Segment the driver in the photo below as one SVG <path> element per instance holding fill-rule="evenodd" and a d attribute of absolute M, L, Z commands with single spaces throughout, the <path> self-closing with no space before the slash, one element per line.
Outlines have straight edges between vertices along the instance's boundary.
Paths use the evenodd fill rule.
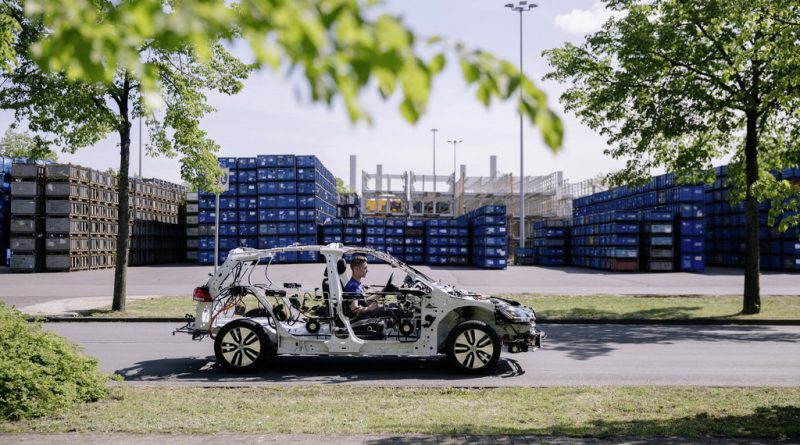
<path fill-rule="evenodd" d="M 367 258 L 363 256 L 354 256 L 350 262 L 351 270 L 351 277 L 344 287 L 345 296 L 352 298 L 350 305 L 351 312 L 355 316 L 362 315 L 370 317 L 380 316 L 381 309 L 375 300 L 368 298 L 364 299 L 366 292 L 361 280 L 368 274 L 368 267 Z"/>

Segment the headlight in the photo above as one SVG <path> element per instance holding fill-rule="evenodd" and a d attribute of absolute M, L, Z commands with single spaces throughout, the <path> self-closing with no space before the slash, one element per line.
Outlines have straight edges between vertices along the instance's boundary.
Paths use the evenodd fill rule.
<path fill-rule="evenodd" d="M 497 309 L 500 313 L 513 322 L 524 323 L 529 323 L 535 320 L 535 314 L 533 310 L 523 306 L 512 306 L 507 304 L 498 306 Z"/>

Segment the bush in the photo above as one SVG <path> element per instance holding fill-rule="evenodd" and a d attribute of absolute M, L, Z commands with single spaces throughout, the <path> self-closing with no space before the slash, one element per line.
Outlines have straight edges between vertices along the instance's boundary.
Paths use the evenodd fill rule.
<path fill-rule="evenodd" d="M 58 413 L 78 403 L 97 400 L 106 396 L 109 377 L 98 371 L 96 360 L 82 356 L 76 346 L 57 335 L 44 330 L 40 322 L 30 323 L 21 312 L 0 303 L 0 419 L 16 420 Z"/>

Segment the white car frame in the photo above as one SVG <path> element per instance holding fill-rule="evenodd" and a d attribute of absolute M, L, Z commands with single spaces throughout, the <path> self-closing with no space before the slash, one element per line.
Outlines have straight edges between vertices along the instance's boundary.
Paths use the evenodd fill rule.
<path fill-rule="evenodd" d="M 194 299 L 198 302 L 195 316 L 175 332 L 185 332 L 200 340 L 207 335 L 215 339 L 215 354 L 219 363 L 230 372 L 250 372 L 259 368 L 274 354 L 305 355 L 341 355 L 429 357 L 444 353 L 456 371 L 476 374 L 488 372 L 497 363 L 502 347 L 513 353 L 539 349 L 544 334 L 536 329 L 535 311 L 519 303 L 468 292 L 436 281 L 387 253 L 364 247 L 349 247 L 334 243 L 326 246 L 294 246 L 270 249 L 235 248 L 205 286 L 195 289 Z M 272 258 L 280 252 L 319 252 L 325 260 L 328 289 L 315 289 L 314 294 L 319 304 L 312 310 L 290 294 L 299 286 L 287 283 L 281 288 L 269 280 L 268 269 Z M 344 295 L 343 288 L 347 278 L 341 259 L 356 253 L 378 259 L 407 274 L 402 287 L 398 288 L 389 282 L 381 292 L 367 290 L 366 295 Z M 394 296 L 399 302 L 388 316 L 362 319 L 351 318 L 348 309 L 351 299 L 364 297 L 382 301 Z M 267 283 L 252 285 L 250 275 L 264 261 L 268 262 L 264 273 Z M 245 295 L 253 295 L 260 308 L 246 312 L 241 303 Z"/>

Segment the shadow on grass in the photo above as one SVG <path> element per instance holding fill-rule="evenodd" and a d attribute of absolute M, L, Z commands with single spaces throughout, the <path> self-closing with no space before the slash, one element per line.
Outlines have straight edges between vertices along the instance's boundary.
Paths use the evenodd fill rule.
<path fill-rule="evenodd" d="M 614 421 L 600 419 L 592 421 L 587 425 L 562 424 L 538 429 L 535 422 L 511 426 L 489 427 L 474 423 L 441 425 L 433 434 L 446 435 L 459 435 L 446 443 L 479 443 L 483 435 L 519 435 L 542 436 L 613 437 L 626 436 L 624 443 L 629 444 L 655 443 L 659 444 L 698 443 L 691 440 L 681 440 L 676 438 L 701 438 L 699 442 L 712 444 L 732 443 L 724 440 L 709 440 L 709 438 L 770 438 L 796 443 L 792 439 L 800 438 L 800 407 L 775 405 L 764 407 L 759 407 L 750 415 L 711 417 L 704 413 L 680 418 L 648 420 Z M 389 437 L 368 440 L 363 443 L 374 445 L 425 444 L 441 444 L 442 437 L 420 437 L 396 435 Z M 385 429 L 397 431 L 409 426 L 387 424 Z M 778 443 L 774 441 L 761 441 L 757 439 L 745 442 L 750 444 L 771 443 Z M 541 443 L 541 440 L 531 437 L 530 443 Z M 586 443 L 598 444 L 596 439 Z M 566 443 L 561 439 L 556 443 Z"/>

